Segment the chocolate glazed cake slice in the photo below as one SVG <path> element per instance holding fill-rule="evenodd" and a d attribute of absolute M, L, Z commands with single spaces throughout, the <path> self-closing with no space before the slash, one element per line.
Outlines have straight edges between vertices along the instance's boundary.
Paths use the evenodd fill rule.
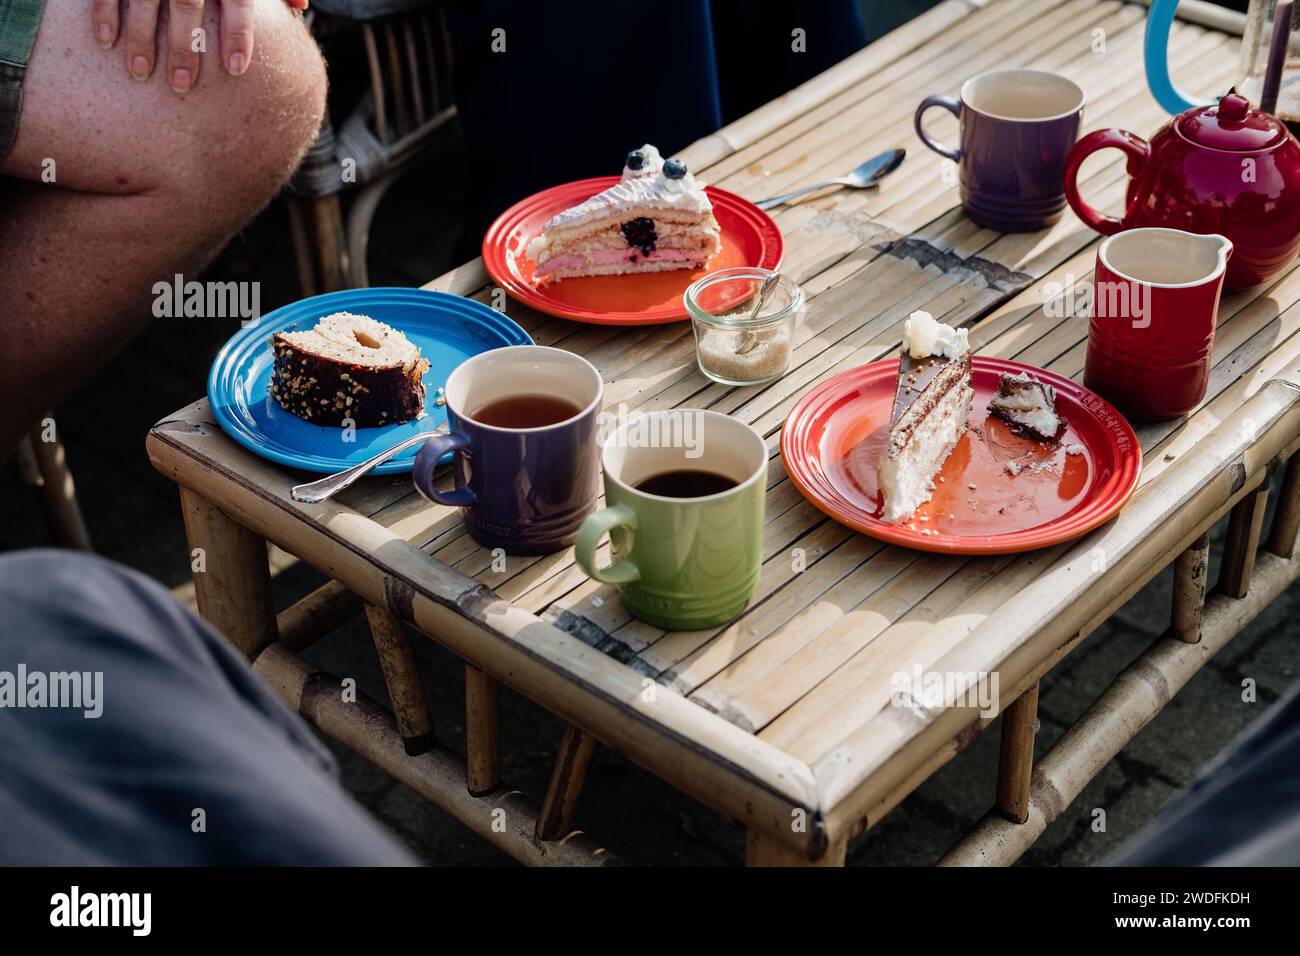
<path fill-rule="evenodd" d="M 878 482 L 883 498 L 882 519 L 895 524 L 910 518 L 932 495 L 938 473 L 966 430 L 973 397 L 970 351 L 967 332 L 935 321 L 928 312 L 916 311 L 906 321 L 887 446 L 878 467 Z"/>
<path fill-rule="evenodd" d="M 343 312 L 323 317 L 313 329 L 305 331 L 281 331 L 272 336 L 270 343 L 275 358 L 269 394 L 287 411 L 311 423 L 321 425 L 343 425 L 350 422 L 359 427 L 387 425 L 423 416 L 426 390 L 421 378 L 430 368 L 415 345 L 399 331 L 370 317 Z"/>

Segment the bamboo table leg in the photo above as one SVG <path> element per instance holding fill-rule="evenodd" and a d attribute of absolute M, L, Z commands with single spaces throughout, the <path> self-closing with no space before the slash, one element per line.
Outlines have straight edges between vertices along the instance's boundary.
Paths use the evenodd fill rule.
<path fill-rule="evenodd" d="M 812 861 L 804 854 L 778 841 L 771 836 L 756 829 L 749 829 L 747 833 L 745 866 L 753 867 L 843 867 L 846 860 L 847 840 L 834 841 L 822 856 Z"/>
<path fill-rule="evenodd" d="M 1001 733 L 996 802 L 1003 814 L 1016 823 L 1024 823 L 1028 818 L 1039 685 L 1036 683 L 1009 705 L 1004 714 Z"/>
<path fill-rule="evenodd" d="M 570 723 L 566 730 L 557 755 L 551 779 L 537 823 L 536 834 L 539 840 L 548 841 L 559 839 L 570 832 L 574 810 L 584 782 L 588 765 L 596 739 Z"/>
<path fill-rule="evenodd" d="M 1244 598 L 1248 592 L 1255 564 L 1269 488 L 1267 478 L 1255 491 L 1249 494 L 1233 507 L 1230 515 L 1218 585 L 1218 591 L 1237 599 Z"/>
<path fill-rule="evenodd" d="M 279 643 L 295 653 L 300 652 L 310 646 L 348 621 L 363 609 L 363 603 L 360 597 L 340 583 L 331 580 L 280 613 L 278 617 Z"/>
<path fill-rule="evenodd" d="M 1267 546 L 1269 551 L 1281 557 L 1290 558 L 1293 554 L 1300 525 L 1300 452 L 1294 454 L 1288 459 L 1280 491 L 1272 529 Z"/>
<path fill-rule="evenodd" d="M 266 540 L 229 517 L 204 498 L 182 486 L 180 496 L 187 538 L 191 551 L 196 600 L 200 614 L 250 660 L 277 638 L 277 625 L 272 599 Z"/>
<path fill-rule="evenodd" d="M 466 699 L 466 738 L 467 788 L 472 795 L 479 796 L 494 789 L 500 782 L 499 735 L 499 684 L 494 678 L 471 664 L 467 664 L 465 671 Z"/>
<path fill-rule="evenodd" d="M 1207 586 L 1210 541 L 1208 531 L 1176 558 L 1172 611 L 1172 629 L 1176 636 L 1188 643 L 1197 643 L 1201 640 L 1202 624 Z"/>
<path fill-rule="evenodd" d="M 436 743 L 432 719 L 409 638 L 401 622 L 388 611 L 367 603 L 365 609 L 374 643 L 393 707 L 397 727 L 407 755 L 417 756 L 430 750 Z"/>

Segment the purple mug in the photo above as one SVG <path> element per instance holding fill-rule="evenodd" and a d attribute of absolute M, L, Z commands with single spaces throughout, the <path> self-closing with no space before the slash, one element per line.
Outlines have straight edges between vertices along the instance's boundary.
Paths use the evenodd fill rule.
<path fill-rule="evenodd" d="M 511 554 L 546 554 L 572 544 L 584 519 L 594 510 L 601 484 L 597 427 L 603 400 L 603 383 L 599 373 L 586 359 L 561 349 L 529 345 L 492 349 L 460 363 L 447 380 L 444 393 L 451 432 L 428 439 L 415 459 L 412 477 L 418 492 L 434 503 L 458 507 L 473 539 L 486 548 L 501 548 Z M 537 396 L 558 399 L 573 407 L 573 416 L 548 424 L 526 428 L 484 423 L 474 417 L 501 400 Z M 438 490 L 433 481 L 439 458 L 453 451 L 453 489 Z"/>
<path fill-rule="evenodd" d="M 1033 70 L 1006 70 L 982 74 L 967 80 L 960 90 L 960 100 L 938 95 L 926 97 L 916 110 L 914 122 L 918 136 L 930 149 L 958 163 L 961 201 L 966 215 L 980 226 L 1003 232 L 1031 232 L 1057 223 L 1065 207 L 1064 172 L 1068 153 L 1079 135 L 1086 96 L 1077 84 L 1053 73 Z M 961 148 L 952 148 L 934 140 L 922 127 L 923 113 L 933 105 L 946 109 L 959 118 Z"/>

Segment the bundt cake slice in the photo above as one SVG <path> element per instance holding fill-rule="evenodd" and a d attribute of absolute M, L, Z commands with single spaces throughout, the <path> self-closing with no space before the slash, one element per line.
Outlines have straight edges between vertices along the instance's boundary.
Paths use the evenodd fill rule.
<path fill-rule="evenodd" d="M 421 378 L 430 366 L 407 336 L 390 326 L 363 315 L 341 312 L 323 317 L 311 331 L 279 331 L 269 340 L 275 358 L 269 394 L 287 411 L 313 424 L 342 426 L 350 421 L 359 427 L 390 424 L 420 417 L 424 412 L 425 388 Z"/>

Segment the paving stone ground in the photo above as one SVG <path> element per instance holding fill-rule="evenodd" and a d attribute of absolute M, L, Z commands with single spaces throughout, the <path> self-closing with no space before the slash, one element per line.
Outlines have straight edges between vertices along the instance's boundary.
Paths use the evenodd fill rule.
<path fill-rule="evenodd" d="M 236 323 L 178 319 L 157 321 L 57 414 L 92 535 L 100 552 L 179 589 L 189 577 L 175 487 L 152 470 L 142 447 L 149 425 L 201 394 L 209 363 Z M 1292 588 L 1195 677 L 1165 710 L 1103 771 L 1023 859 L 1025 865 L 1090 864 L 1103 859 L 1153 817 L 1162 804 L 1294 682 L 1300 669 L 1300 589 Z M 743 831 L 608 751 L 597 750 L 579 810 L 580 824 L 632 864 L 734 865 L 743 859 Z M 930 864 L 988 809 L 995 781 L 997 723 L 850 849 L 850 864 Z M 372 236 L 372 283 L 416 285 L 443 271 L 451 261 L 457 212 L 455 191 L 444 184 L 458 181 L 461 158 L 454 147 L 420 175 L 407 178 L 380 211 Z M 1038 752 L 1043 753 L 1114 676 L 1155 638 L 1167 621 L 1171 574 L 1162 574 L 1042 682 Z M 348 790 L 422 859 L 436 865 L 513 865 L 510 859 L 347 750 L 336 746 Z M 209 277 L 261 280 L 264 311 L 297 297 L 284 209 L 277 202 L 223 254 Z M 508 690 L 503 695 L 505 778 L 538 802 L 544 792 L 561 722 Z M 441 740 L 463 748 L 463 678 L 460 662 L 425 639 L 415 643 Z M 381 701 L 387 698 L 367 635 L 358 620 L 311 648 L 310 659 L 336 674 L 355 677 L 364 692 Z M 34 546 L 48 542 L 32 491 L 20 485 L 11 468 L 0 472 L 0 550 Z M 296 564 L 276 576 L 277 600 L 285 606 L 321 582 L 315 571 Z M 1249 676 L 1258 683 L 1258 703 L 1243 703 L 1240 682 Z M 1093 810 L 1106 811 L 1106 830 L 1093 832 Z"/>

